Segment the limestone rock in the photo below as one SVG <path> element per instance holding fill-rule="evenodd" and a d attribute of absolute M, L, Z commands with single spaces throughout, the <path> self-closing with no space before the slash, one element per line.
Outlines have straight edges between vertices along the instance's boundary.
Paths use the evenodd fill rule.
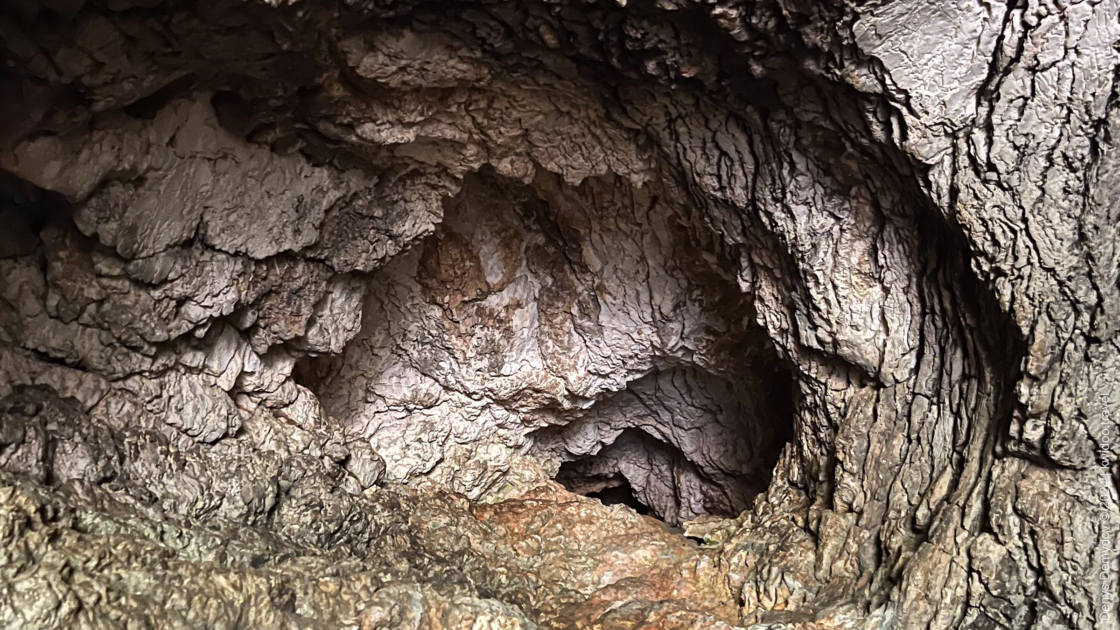
<path fill-rule="evenodd" d="M 0 209 L 0 627 L 434 628 L 1081 629 L 1116 627 L 1120 538 L 1120 103 L 1120 0 L 1010 3 L 657 1 L 434 3 L 412 0 L 222 3 L 26 1 L 1 6 Z"/>

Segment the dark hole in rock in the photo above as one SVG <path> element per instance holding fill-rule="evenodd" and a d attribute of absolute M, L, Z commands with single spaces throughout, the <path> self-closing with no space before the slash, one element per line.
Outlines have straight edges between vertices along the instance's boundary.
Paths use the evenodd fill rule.
<path fill-rule="evenodd" d="M 39 234 L 50 222 L 65 216 L 68 211 L 68 205 L 61 195 L 44 190 L 22 179 L 0 172 L 0 259 L 30 254 L 38 247 L 40 239 Z"/>
<path fill-rule="evenodd" d="M 174 99 L 187 93 L 196 85 L 198 78 L 194 73 L 188 73 L 169 82 L 161 88 L 149 95 L 137 100 L 124 108 L 125 113 L 134 118 L 149 120 L 155 118 L 156 114 Z"/>
<path fill-rule="evenodd" d="M 319 357 L 308 356 L 298 359 L 293 367 L 291 375 L 293 381 L 297 384 L 307 388 L 313 392 L 318 393 L 320 380 L 326 375 L 318 373 L 323 372 L 324 362 L 315 360 Z"/>
<path fill-rule="evenodd" d="M 606 505 L 625 505 L 641 515 L 650 515 L 650 509 L 635 496 L 632 488 L 625 478 L 616 475 L 607 482 L 612 485 L 607 485 L 597 491 L 586 492 L 585 496 L 596 499 Z M 561 479 L 564 475 L 563 465 L 561 471 L 556 478 Z"/>
<path fill-rule="evenodd" d="M 564 458 L 555 479 L 570 491 L 599 499 L 606 505 L 622 503 L 674 526 L 701 515 L 736 517 L 770 482 L 773 468 L 784 445 L 793 439 L 793 382 L 788 372 L 768 363 L 774 371 L 735 383 L 688 366 L 655 372 L 631 383 L 627 389 L 603 399 L 573 423 L 536 432 L 536 447 Z"/>

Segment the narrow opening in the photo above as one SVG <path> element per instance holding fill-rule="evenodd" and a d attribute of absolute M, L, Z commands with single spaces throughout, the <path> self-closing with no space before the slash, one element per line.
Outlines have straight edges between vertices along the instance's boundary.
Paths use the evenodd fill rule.
<path fill-rule="evenodd" d="M 691 368 L 676 368 L 636 380 L 629 388 L 601 400 L 580 419 L 565 426 L 542 429 L 533 435 L 539 450 L 555 453 L 563 461 L 554 479 L 571 492 L 598 499 L 606 505 L 624 504 L 644 515 L 655 517 L 674 527 L 703 515 L 733 518 L 749 507 L 755 496 L 765 491 L 771 481 L 773 468 L 784 446 L 793 439 L 794 397 L 793 379 L 787 370 L 774 369 L 759 376 L 760 382 L 747 387 Z M 590 439 L 598 440 L 598 446 L 587 447 Z"/>
<path fill-rule="evenodd" d="M 171 81 L 158 90 L 149 95 L 137 100 L 124 108 L 125 113 L 134 118 L 150 120 L 155 118 L 158 112 L 175 98 L 185 95 L 193 88 L 197 81 L 197 77 L 192 73 L 188 73 Z"/>
<path fill-rule="evenodd" d="M 40 243 L 40 232 L 52 221 L 66 214 L 69 206 L 60 195 L 39 188 L 31 183 L 9 174 L 0 171 L 0 227 L 0 258 L 4 258 L 32 254 Z"/>
<path fill-rule="evenodd" d="M 635 496 L 632 488 L 625 478 L 617 477 L 614 485 L 607 486 L 598 491 L 588 492 L 585 496 L 596 499 L 608 506 L 613 505 L 625 505 L 641 515 L 650 515 L 650 509 Z"/>
<path fill-rule="evenodd" d="M 315 356 L 305 356 L 296 361 L 291 374 L 292 380 L 297 384 L 303 386 L 317 395 L 319 394 L 321 380 L 329 373 L 329 363 Z"/>

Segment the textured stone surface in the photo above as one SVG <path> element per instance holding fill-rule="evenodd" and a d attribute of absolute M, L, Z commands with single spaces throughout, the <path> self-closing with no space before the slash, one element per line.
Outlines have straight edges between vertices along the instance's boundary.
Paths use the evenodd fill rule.
<path fill-rule="evenodd" d="M 1120 7 L 1115 0 L 998 4 L 904 0 L 883 4 L 774 1 L 429 4 L 425 2 L 29 2 L 4 4 L 0 163 L 0 625 L 15 627 L 700 628 L 1116 628 L 1120 535 L 1120 235 L 1117 78 Z M 626 487 L 664 523 L 566 491 L 551 476 L 579 493 Z"/>
<path fill-rule="evenodd" d="M 590 179 L 574 191 L 547 177 L 530 188 L 488 176 L 471 176 L 450 202 L 436 234 L 373 277 L 364 311 L 364 329 L 341 355 L 310 361 L 300 379 L 317 391 L 328 412 L 363 436 L 387 459 L 391 479 L 406 480 L 421 474 L 476 499 L 503 485 L 512 460 L 526 450 L 552 464 L 598 455 L 630 427 L 682 454 L 689 471 L 675 477 L 663 452 L 653 456 L 663 472 L 649 475 L 645 448 L 630 448 L 623 473 L 649 506 L 674 524 L 703 513 L 739 514 L 763 488 L 790 426 L 792 386 L 758 325 L 740 315 L 728 322 L 727 313 L 749 313 L 749 303 L 735 301 L 736 288 L 713 254 L 701 255 L 665 192 L 651 186 L 636 191 L 619 179 Z"/>

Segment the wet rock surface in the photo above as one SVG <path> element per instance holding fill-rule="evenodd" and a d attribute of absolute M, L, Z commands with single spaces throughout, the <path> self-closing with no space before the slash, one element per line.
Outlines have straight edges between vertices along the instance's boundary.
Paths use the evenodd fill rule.
<path fill-rule="evenodd" d="M 866 628 L 1113 628 L 1120 533 L 1120 287 L 1117 75 L 1120 10 L 1115 2 L 1008 3 L 652 2 L 549 3 L 28 1 L 0 9 L 5 102 L 0 107 L 0 627 L 21 628 Z"/>

